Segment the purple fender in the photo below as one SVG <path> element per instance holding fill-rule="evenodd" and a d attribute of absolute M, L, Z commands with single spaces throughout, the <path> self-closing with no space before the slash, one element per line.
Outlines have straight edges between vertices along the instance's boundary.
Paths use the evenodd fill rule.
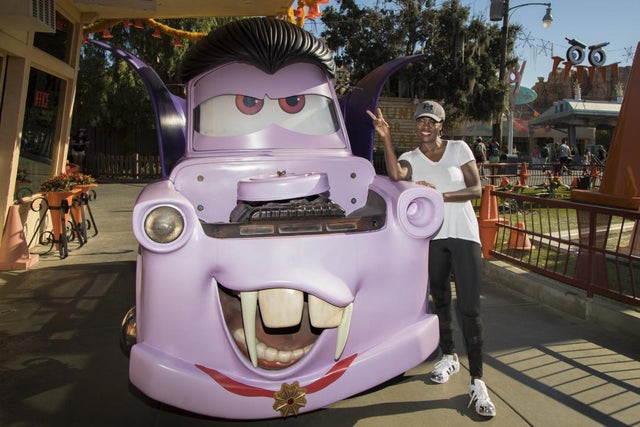
<path fill-rule="evenodd" d="M 90 40 L 91 43 L 105 50 L 122 59 L 141 77 L 149 92 L 156 117 L 157 134 L 161 164 L 161 174 L 164 179 L 169 175 L 173 167 L 184 154 L 185 146 L 185 99 L 172 94 L 156 72 L 140 59 L 128 52 L 101 41 L 95 40 Z"/>
<path fill-rule="evenodd" d="M 402 57 L 388 62 L 378 67 L 368 74 L 358 83 L 356 87 L 352 88 L 341 102 L 342 111 L 353 154 L 371 161 L 373 157 L 373 151 L 374 131 L 372 121 L 365 111 L 369 110 L 374 111 L 377 106 L 382 88 L 390 76 L 407 64 L 423 59 L 426 55 L 420 54 L 411 56 Z"/>

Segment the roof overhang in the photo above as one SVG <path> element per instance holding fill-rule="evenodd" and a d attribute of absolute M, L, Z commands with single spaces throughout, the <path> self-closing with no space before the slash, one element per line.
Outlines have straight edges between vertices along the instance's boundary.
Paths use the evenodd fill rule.
<path fill-rule="evenodd" d="M 135 18 L 162 18 L 166 19 L 179 18 L 193 18 L 209 16 L 219 17 L 242 16 L 279 16 L 286 15 L 294 0 L 72 0 L 72 2 L 82 14 L 84 22 L 92 22 L 97 20 Z"/>
<path fill-rule="evenodd" d="M 567 128 L 572 126 L 587 127 L 615 127 L 617 123 L 621 105 L 622 104 L 615 102 L 580 100 L 566 100 L 555 101 L 552 106 L 536 118 L 529 122 L 530 126 L 543 125 L 549 125 L 555 128 Z"/>

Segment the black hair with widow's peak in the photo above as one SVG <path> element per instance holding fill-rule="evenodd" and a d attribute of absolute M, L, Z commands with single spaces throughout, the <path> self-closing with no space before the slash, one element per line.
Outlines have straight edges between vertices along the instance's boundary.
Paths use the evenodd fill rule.
<path fill-rule="evenodd" d="M 184 83 L 203 72 L 226 63 L 239 62 L 253 65 L 267 73 L 273 74 L 286 65 L 302 62 L 317 64 L 331 77 L 335 77 L 336 68 L 332 52 L 324 43 L 302 28 L 282 20 L 271 18 L 250 18 L 231 22 L 213 30 L 205 37 L 197 42 L 184 58 L 180 70 L 180 78 Z"/>

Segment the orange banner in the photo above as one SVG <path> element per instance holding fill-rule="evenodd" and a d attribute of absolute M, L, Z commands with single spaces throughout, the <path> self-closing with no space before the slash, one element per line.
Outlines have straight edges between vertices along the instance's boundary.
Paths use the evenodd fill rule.
<path fill-rule="evenodd" d="M 558 66 L 562 61 L 564 59 L 561 57 L 555 56 L 552 58 L 554 62 L 553 61 L 552 73 L 556 73 L 555 72 Z"/>
<path fill-rule="evenodd" d="M 572 63 L 568 61 L 563 62 L 563 63 L 565 66 L 563 76 L 564 80 L 565 79 L 570 76 L 570 74 Z"/>
<path fill-rule="evenodd" d="M 590 67 L 588 68 L 589 84 L 592 85 L 593 83 L 593 81 L 595 72 L 595 68 L 594 67 Z"/>
<path fill-rule="evenodd" d="M 576 66 L 576 78 L 578 83 L 581 83 L 586 66 Z"/>
<path fill-rule="evenodd" d="M 606 74 L 608 66 L 601 66 L 603 67 L 599 67 L 600 74 L 602 78 L 603 82 L 606 82 Z"/>

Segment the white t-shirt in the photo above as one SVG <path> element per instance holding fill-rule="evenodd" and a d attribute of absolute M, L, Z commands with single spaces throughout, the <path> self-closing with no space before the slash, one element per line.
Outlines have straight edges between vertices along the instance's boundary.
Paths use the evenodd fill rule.
<path fill-rule="evenodd" d="M 412 168 L 412 181 L 425 181 L 435 186 L 437 191 L 442 193 L 460 190 L 466 187 L 461 166 L 469 162 L 474 162 L 473 167 L 476 167 L 473 153 L 465 141 L 457 140 L 448 140 L 443 157 L 437 162 L 432 161 L 421 152 L 419 148 L 402 154 L 398 159 L 408 161 Z M 458 238 L 480 243 L 478 222 L 471 201 L 444 203 L 444 218 L 443 223 L 439 231 L 432 239 Z"/>

